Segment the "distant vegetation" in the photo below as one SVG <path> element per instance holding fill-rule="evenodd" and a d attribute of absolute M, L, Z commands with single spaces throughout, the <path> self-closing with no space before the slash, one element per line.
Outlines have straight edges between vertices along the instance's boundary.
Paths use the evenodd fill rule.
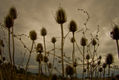
<path fill-rule="evenodd" d="M 57 40 L 56 36 L 52 36 L 51 38 L 51 42 L 53 47 L 54 48 L 50 51 L 47 50 L 47 46 L 48 44 L 46 43 L 47 37 L 47 29 L 43 26 L 41 30 L 41 35 L 43 39 L 43 44 L 39 42 L 40 43 L 36 43 L 37 37 L 39 36 L 35 30 L 30 31 L 28 36 L 24 34 L 18 35 L 17 36 L 14 32 L 14 22 L 17 18 L 17 11 L 15 7 L 11 7 L 7 15 L 4 20 L 4 24 L 0 23 L 0 27 L 5 29 L 2 30 L 7 30 L 7 34 L 9 34 L 4 37 L 8 37 L 7 44 L 5 44 L 4 39 L 0 39 L 0 54 L 1 58 L 0 63 L 0 80 L 50 80 L 48 79 L 55 80 L 61 80 L 63 79 L 68 80 L 83 80 L 87 79 L 92 80 L 106 80 L 110 79 L 116 80 L 116 76 L 115 78 L 112 72 L 112 68 L 117 69 L 115 68 L 119 68 L 117 66 L 113 65 L 114 61 L 113 54 L 109 53 L 105 58 L 99 54 L 98 50 L 100 45 L 99 32 L 100 32 L 98 28 L 96 35 L 91 34 L 91 36 L 91 38 L 90 38 L 86 36 L 90 36 L 90 35 L 86 34 L 88 30 L 87 25 L 87 23 L 90 18 L 88 12 L 82 9 L 77 10 L 81 11 L 88 16 L 84 24 L 84 29 L 78 29 L 77 26 L 78 26 L 74 19 L 69 22 L 67 22 L 67 17 L 68 17 L 64 9 L 63 8 L 59 8 L 56 12 L 55 20 L 60 27 L 61 37 L 61 47 L 57 49 L 61 50 L 61 55 L 57 55 L 56 52 L 57 48 L 56 47 L 58 41 Z M 27 62 L 25 66 L 25 68 L 17 67 L 17 63 L 15 63 L 15 56 L 14 56 L 17 52 L 15 48 L 15 41 L 16 39 L 20 41 L 20 42 L 29 53 L 28 58 L 28 59 L 23 59 L 28 61 Z M 34 51 L 37 55 L 36 58 L 36 62 L 38 62 L 39 73 L 38 74 L 34 74 L 30 72 L 28 72 L 29 64 L 31 58 Z M 69 40 L 72 44 L 72 48 L 71 57 L 69 58 L 68 59 L 64 52 L 64 48 L 65 40 L 69 34 L 70 32 L 72 35 L 71 39 Z M 114 30 L 110 31 L 111 38 L 115 40 L 116 41 L 118 54 L 119 56 L 119 47 L 118 43 L 119 35 L 119 30 L 118 25 L 115 24 L 113 29 Z M 21 37 L 25 35 L 26 36 L 32 41 L 31 48 L 29 49 L 26 44 L 22 41 Z M 69 30 L 66 35 L 65 33 L 64 35 L 64 25 L 66 22 L 69 23 Z M 82 37 L 80 37 L 80 41 L 76 39 L 75 35 L 80 33 L 82 33 Z M 78 78 L 79 73 L 77 69 L 79 69 L 77 67 L 81 68 L 82 70 L 80 71 L 81 75 L 81 78 L 79 79 Z M 5 48 L 9 48 L 7 50 L 7 55 L 10 57 L 3 56 L 5 51 L 4 52 Z M 61 69 L 59 72 L 58 66 L 55 65 L 61 64 Z M 79 53 L 79 55 L 76 55 L 76 48 L 78 49 Z M 53 60 L 50 60 L 49 55 L 52 55 Z M 57 74 L 52 73 L 56 70 Z M 60 61 L 56 63 L 56 59 Z M 79 45 L 77 41 L 81 43 Z M 75 57 L 80 56 L 80 58 Z M 25 58 L 25 54 L 24 57 Z"/>

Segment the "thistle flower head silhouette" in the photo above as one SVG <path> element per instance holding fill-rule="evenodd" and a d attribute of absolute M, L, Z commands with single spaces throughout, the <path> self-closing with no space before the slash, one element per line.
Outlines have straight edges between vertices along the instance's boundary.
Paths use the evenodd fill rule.
<path fill-rule="evenodd" d="M 47 30 L 43 27 L 41 30 L 41 34 L 42 36 L 46 36 L 47 34 Z"/>
<path fill-rule="evenodd" d="M 99 71 L 100 72 L 104 71 L 103 70 L 100 66 Z"/>
<path fill-rule="evenodd" d="M 92 44 L 94 47 L 97 43 L 95 39 L 92 40 Z"/>
<path fill-rule="evenodd" d="M 97 59 L 101 60 L 102 58 L 102 56 L 98 56 L 100 57 Z"/>
<path fill-rule="evenodd" d="M 81 46 L 86 46 L 87 42 L 87 39 L 84 37 L 82 37 L 80 42 Z"/>
<path fill-rule="evenodd" d="M 41 54 L 37 54 L 36 61 L 39 62 L 43 61 L 43 55 Z"/>
<path fill-rule="evenodd" d="M 115 25 L 111 33 L 110 32 L 112 39 L 117 40 L 119 39 L 119 29 L 118 25 L 115 24 Z"/>
<path fill-rule="evenodd" d="M 50 62 L 48 65 L 49 70 L 50 69 L 52 68 L 52 64 Z"/>
<path fill-rule="evenodd" d="M 76 60 L 73 64 L 74 67 L 77 67 L 77 63 Z"/>
<path fill-rule="evenodd" d="M 69 32 L 70 30 L 73 34 L 77 29 L 77 25 L 76 22 L 72 20 L 70 23 L 69 28 Z"/>
<path fill-rule="evenodd" d="M 37 32 L 36 34 L 35 30 L 33 30 L 29 32 L 30 39 L 34 41 L 35 40 L 37 39 Z"/>
<path fill-rule="evenodd" d="M 58 24 L 62 24 L 66 22 L 66 16 L 65 12 L 63 8 L 59 8 L 59 9 L 56 13 L 56 20 Z"/>
<path fill-rule="evenodd" d="M 73 36 L 71 39 L 71 43 L 74 43 L 75 42 L 75 38 Z"/>
<path fill-rule="evenodd" d="M 11 7 L 9 13 L 12 18 L 15 19 L 17 18 L 17 11 L 15 7 Z"/>
<path fill-rule="evenodd" d="M 107 66 L 107 64 L 105 63 L 103 63 L 102 67 L 105 69 Z"/>
<path fill-rule="evenodd" d="M 86 56 L 87 61 L 88 60 L 90 59 L 90 55 L 88 53 Z"/>
<path fill-rule="evenodd" d="M 46 64 L 49 60 L 47 56 L 44 56 L 44 61 Z"/>
<path fill-rule="evenodd" d="M 113 63 L 113 59 L 114 59 L 112 54 L 109 53 L 106 58 L 106 63 L 107 65 L 111 65 Z"/>
<path fill-rule="evenodd" d="M 100 59 L 97 64 L 100 65 L 101 63 Z"/>
<path fill-rule="evenodd" d="M 56 38 L 54 37 L 52 37 L 51 41 L 54 45 L 56 41 Z"/>
<path fill-rule="evenodd" d="M 43 47 L 41 43 L 38 43 L 36 49 L 37 52 L 42 53 L 43 51 Z"/>
<path fill-rule="evenodd" d="M 9 30 L 12 26 L 13 28 L 14 22 L 11 16 L 9 15 L 8 14 L 5 18 L 4 23 L 6 28 L 7 27 Z"/>

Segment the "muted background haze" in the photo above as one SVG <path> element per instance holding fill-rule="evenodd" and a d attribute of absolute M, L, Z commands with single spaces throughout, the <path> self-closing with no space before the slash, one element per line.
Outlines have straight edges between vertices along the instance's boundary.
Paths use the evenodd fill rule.
<path fill-rule="evenodd" d="M 105 58 L 106 54 L 111 53 L 113 54 L 115 61 L 114 59 L 114 64 L 119 64 L 119 60 L 117 56 L 117 52 L 116 45 L 115 41 L 111 39 L 110 35 L 110 31 L 111 31 L 113 27 L 112 24 L 115 23 L 119 25 L 119 0 L 0 0 L 0 22 L 3 23 L 4 21 L 4 17 L 7 15 L 10 8 L 10 7 L 15 6 L 18 12 L 18 17 L 16 21 L 15 22 L 14 29 L 15 27 L 15 34 L 23 34 L 21 33 L 28 35 L 30 30 L 34 30 L 37 32 L 38 36 L 38 40 L 36 41 L 37 43 L 40 42 L 42 43 L 42 38 L 40 35 L 40 30 L 43 26 L 44 27 L 47 29 L 48 33 L 47 38 L 46 36 L 47 50 L 49 50 L 53 48 L 51 42 L 51 37 L 55 36 L 58 37 L 57 40 L 57 46 L 55 47 L 60 47 L 60 25 L 57 24 L 55 20 L 56 11 L 58 10 L 59 6 L 61 6 L 65 9 L 67 17 L 67 21 L 64 25 L 64 29 L 65 35 L 68 31 L 68 25 L 71 19 L 75 20 L 78 26 L 78 30 L 84 28 L 83 22 L 84 23 L 87 17 L 84 13 L 77 10 L 78 9 L 83 9 L 87 11 L 89 13 L 90 17 L 90 18 L 87 24 L 87 28 L 89 29 L 89 32 L 87 32 L 87 34 L 90 40 L 90 35 L 89 33 L 93 33 L 91 34 L 95 35 L 97 30 L 97 25 L 100 25 L 100 31 L 99 36 L 100 40 L 100 44 L 98 52 L 98 55 L 102 55 L 103 58 Z M 16 64 L 20 64 L 21 60 L 21 57 L 23 57 L 23 53 L 26 51 L 23 49 L 23 47 L 17 39 L 16 42 L 16 55 L 15 53 Z M 71 54 L 72 48 L 72 43 L 71 45 L 69 38 L 71 37 L 70 33 L 65 41 L 65 49 L 64 51 L 66 54 L 67 55 Z M 36 54 L 35 52 L 32 56 L 30 63 L 30 70 L 36 72 L 37 72 L 37 63 L 35 60 Z M 82 33 L 78 33 L 77 32 L 76 37 L 78 44 L 80 44 L 80 38 L 81 40 Z M 29 46 L 31 45 L 31 41 L 24 37 L 23 36 L 23 40 L 26 45 Z M 1 40 L 3 37 L 3 33 L 1 29 L 0 31 L 0 36 Z M 76 51 L 77 58 L 78 57 L 80 57 L 80 55 L 78 51 Z M 60 56 L 60 52 L 58 50 L 57 52 Z M 6 54 L 7 56 L 7 52 L 6 50 Z M 27 55 L 29 54 L 27 51 Z M 7 34 L 8 33 L 4 34 L 7 35 Z"/>

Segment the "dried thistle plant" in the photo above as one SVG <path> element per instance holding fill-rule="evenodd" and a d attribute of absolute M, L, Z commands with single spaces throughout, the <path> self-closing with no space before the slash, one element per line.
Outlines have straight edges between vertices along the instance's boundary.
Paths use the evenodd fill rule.
<path fill-rule="evenodd" d="M 57 12 L 56 13 L 56 21 L 59 25 L 60 23 L 61 29 L 61 50 L 62 64 L 62 77 L 64 77 L 64 49 L 63 51 L 64 47 L 64 38 L 63 25 L 67 20 L 65 12 L 63 8 L 59 8 Z"/>

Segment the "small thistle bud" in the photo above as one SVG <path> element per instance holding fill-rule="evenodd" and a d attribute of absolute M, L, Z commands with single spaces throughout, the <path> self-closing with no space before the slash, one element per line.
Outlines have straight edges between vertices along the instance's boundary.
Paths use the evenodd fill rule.
<path fill-rule="evenodd" d="M 43 61 L 43 55 L 41 54 L 37 54 L 36 61 L 39 62 Z"/>
<path fill-rule="evenodd" d="M 72 36 L 71 41 L 73 44 L 75 41 L 75 40 Z"/>
<path fill-rule="evenodd" d="M 90 59 L 90 55 L 88 53 L 86 56 L 87 61 L 88 60 Z"/>
<path fill-rule="evenodd" d="M 99 56 L 100 61 L 102 58 L 102 56 Z"/>
<path fill-rule="evenodd" d="M 118 25 L 115 24 L 115 25 L 111 33 L 110 34 L 112 38 L 112 39 L 117 40 L 119 39 L 119 29 Z"/>
<path fill-rule="evenodd" d="M 101 63 L 101 61 L 97 61 L 99 62 L 96 64 L 100 65 Z"/>
<path fill-rule="evenodd" d="M 45 28 L 43 27 L 41 30 L 41 34 L 42 36 L 46 36 L 47 34 L 47 32 Z"/>
<path fill-rule="evenodd" d="M 74 67 L 77 67 L 77 63 L 75 61 L 73 64 Z"/>
<path fill-rule="evenodd" d="M 72 75 L 74 74 L 73 66 L 72 68 L 69 64 L 66 68 L 66 74 L 71 76 Z"/>
<path fill-rule="evenodd" d="M 52 37 L 51 41 L 54 45 L 56 41 L 56 38 L 54 37 Z"/>
<path fill-rule="evenodd" d="M 92 40 L 92 44 L 94 47 L 97 43 L 95 39 Z"/>
<path fill-rule="evenodd" d="M 86 70 L 86 69 L 84 69 L 83 71 L 85 74 Z"/>
<path fill-rule="evenodd" d="M 101 68 L 99 68 L 99 72 L 102 72 L 104 70 Z"/>
<path fill-rule="evenodd" d="M 102 67 L 105 69 L 107 66 L 107 64 L 105 63 L 103 63 Z"/>
<path fill-rule="evenodd" d="M 6 28 L 7 27 L 9 30 L 12 26 L 13 27 L 14 22 L 11 16 L 9 15 L 8 14 L 5 18 L 4 23 Z"/>
<path fill-rule="evenodd" d="M 50 69 L 52 68 L 52 64 L 50 62 L 48 65 L 49 70 Z"/>
<path fill-rule="evenodd" d="M 113 59 L 114 59 L 112 54 L 109 53 L 106 58 L 106 64 L 109 65 L 113 63 Z"/>
<path fill-rule="evenodd" d="M 47 56 L 44 56 L 44 61 L 46 64 L 49 60 Z"/>
<path fill-rule="evenodd" d="M 15 19 L 17 18 L 17 13 L 16 8 L 12 7 L 11 7 L 9 13 L 12 18 Z"/>
<path fill-rule="evenodd" d="M 35 40 L 37 39 L 37 33 L 33 30 L 29 32 L 30 39 L 34 41 Z"/>
<path fill-rule="evenodd" d="M 38 43 L 36 49 L 37 52 L 42 53 L 43 51 L 43 47 L 41 43 Z"/>
<path fill-rule="evenodd" d="M 73 33 L 77 30 L 77 26 L 76 22 L 72 20 L 70 23 L 69 27 L 69 31 Z"/>
<path fill-rule="evenodd" d="M 87 39 L 84 37 L 82 37 L 81 41 L 81 45 L 84 46 L 86 46 L 87 42 Z"/>
<path fill-rule="evenodd" d="M 58 24 L 62 24 L 66 22 L 66 15 L 64 10 L 62 9 L 64 8 L 59 8 L 59 9 L 56 13 L 56 20 Z"/>

